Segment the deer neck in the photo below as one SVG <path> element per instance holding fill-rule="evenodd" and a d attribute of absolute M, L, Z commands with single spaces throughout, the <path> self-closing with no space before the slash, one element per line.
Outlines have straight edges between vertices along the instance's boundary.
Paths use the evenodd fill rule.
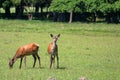
<path fill-rule="evenodd" d="M 52 43 L 53 45 L 53 49 L 52 47 L 53 51 L 56 47 L 56 41 L 53 41 Z"/>
<path fill-rule="evenodd" d="M 18 59 L 14 56 L 12 59 L 14 62 Z"/>
<path fill-rule="evenodd" d="M 16 61 L 18 57 L 17 56 L 17 51 L 16 53 L 12 59 L 14 60 L 14 63 Z"/>

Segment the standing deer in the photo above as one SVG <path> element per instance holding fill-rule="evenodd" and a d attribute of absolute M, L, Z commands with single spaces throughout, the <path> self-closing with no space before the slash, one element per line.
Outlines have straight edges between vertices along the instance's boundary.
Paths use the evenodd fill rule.
<path fill-rule="evenodd" d="M 54 34 L 50 34 L 50 35 L 53 39 L 53 41 L 48 45 L 48 49 L 47 50 L 50 55 L 50 69 L 52 67 L 52 63 L 54 66 L 55 61 L 55 57 L 57 57 L 57 68 L 59 68 L 59 62 L 58 51 L 58 47 L 56 43 L 58 39 L 60 36 L 60 34 L 59 34 L 55 36 L 52 35 Z"/>
<path fill-rule="evenodd" d="M 13 66 L 13 65 L 18 58 L 21 58 L 20 63 L 19 69 L 20 68 L 21 68 L 23 57 L 25 61 L 26 64 L 26 56 L 28 55 L 32 55 L 34 59 L 33 69 L 35 66 L 36 62 L 36 58 L 38 58 L 39 62 L 39 68 L 41 66 L 40 62 L 40 58 L 38 54 L 39 45 L 35 43 L 32 43 L 19 47 L 16 53 L 13 58 L 9 61 L 9 67 L 12 68 Z"/>

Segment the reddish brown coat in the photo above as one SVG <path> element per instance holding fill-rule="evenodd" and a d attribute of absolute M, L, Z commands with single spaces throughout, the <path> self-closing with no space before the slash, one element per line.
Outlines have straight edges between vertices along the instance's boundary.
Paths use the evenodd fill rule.
<path fill-rule="evenodd" d="M 51 54 L 53 49 L 55 49 L 53 50 L 57 52 L 58 50 L 58 47 L 56 43 L 55 48 L 53 48 L 53 42 L 52 42 L 48 45 L 48 49 L 47 50 L 49 54 Z"/>
<path fill-rule="evenodd" d="M 21 58 L 20 65 L 20 69 L 21 67 L 23 57 L 25 61 L 25 65 L 26 63 L 26 56 L 28 55 L 32 55 L 34 59 L 34 62 L 33 67 L 34 67 L 36 62 L 36 58 L 38 58 L 39 62 L 39 67 L 40 65 L 40 58 L 38 54 L 39 45 L 35 43 L 32 43 L 19 47 L 16 53 L 13 58 L 9 61 L 9 63 L 10 69 L 12 67 L 15 62 L 18 58 Z"/>
<path fill-rule="evenodd" d="M 39 45 L 35 43 L 32 43 L 19 47 L 14 57 L 15 58 L 19 58 L 29 55 L 34 54 L 38 51 L 39 47 Z"/>
<path fill-rule="evenodd" d="M 57 59 L 57 68 L 59 68 L 59 62 L 58 51 L 58 47 L 56 43 L 58 39 L 60 36 L 60 34 L 59 34 L 55 36 L 52 35 L 54 34 L 50 34 L 50 35 L 53 40 L 48 46 L 48 50 L 47 48 L 48 54 L 50 54 L 50 68 L 53 66 L 51 65 L 55 63 L 55 56 Z"/>

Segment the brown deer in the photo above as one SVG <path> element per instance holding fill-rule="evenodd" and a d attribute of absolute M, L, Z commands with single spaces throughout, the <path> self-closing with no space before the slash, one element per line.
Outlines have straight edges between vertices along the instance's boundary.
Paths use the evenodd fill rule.
<path fill-rule="evenodd" d="M 54 34 L 50 34 L 50 35 L 53 39 L 53 41 L 48 45 L 48 49 L 47 50 L 50 55 L 50 69 L 52 67 L 52 63 L 54 66 L 55 61 L 55 57 L 57 57 L 57 68 L 59 68 L 59 62 L 58 51 L 58 47 L 56 43 L 58 39 L 60 36 L 60 34 L 59 34 L 55 36 L 52 35 Z"/>
<path fill-rule="evenodd" d="M 39 68 L 41 66 L 40 62 L 40 58 L 38 54 L 39 45 L 35 43 L 32 43 L 19 47 L 16 53 L 13 58 L 9 61 L 9 67 L 12 68 L 13 66 L 13 65 L 18 58 L 21 58 L 20 63 L 19 69 L 20 68 L 21 68 L 23 57 L 25 61 L 26 64 L 26 56 L 31 55 L 33 56 L 34 60 L 33 69 L 35 66 L 36 62 L 36 58 L 38 58 L 39 62 Z"/>

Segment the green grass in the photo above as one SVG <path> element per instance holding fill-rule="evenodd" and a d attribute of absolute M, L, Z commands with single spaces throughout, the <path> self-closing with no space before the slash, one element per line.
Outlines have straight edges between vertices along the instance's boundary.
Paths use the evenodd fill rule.
<path fill-rule="evenodd" d="M 53 77 L 57 79 L 55 80 L 78 80 L 78 78 L 82 77 L 86 77 L 90 80 L 120 80 L 120 28 L 120 24 L 116 24 L 96 23 L 78 23 L 80 22 L 70 24 L 64 23 L 57 23 L 46 21 L 48 22 L 33 20 L 35 21 L 8 20 L 0 20 L 0 72 L 0 76 L 1 80 L 46 80 L 50 77 Z M 23 63 L 22 65 L 22 69 L 19 69 L 19 64 L 20 60 L 17 60 L 15 64 L 14 65 L 13 69 L 9 69 L 8 63 L 8 59 L 13 57 L 18 47 L 25 44 L 29 43 L 31 42 L 35 42 L 39 44 L 40 44 L 40 47 L 39 54 L 41 58 L 42 69 L 38 68 L 38 60 L 35 68 L 32 68 L 33 63 L 33 59 L 32 56 L 28 56 L 27 59 L 27 66 L 26 69 Z M 61 36 L 58 41 L 59 49 L 60 65 L 60 69 L 49 69 L 49 56 L 47 53 L 47 47 L 48 45 L 52 40 L 49 35 L 51 33 L 56 34 L 61 32 Z"/>

